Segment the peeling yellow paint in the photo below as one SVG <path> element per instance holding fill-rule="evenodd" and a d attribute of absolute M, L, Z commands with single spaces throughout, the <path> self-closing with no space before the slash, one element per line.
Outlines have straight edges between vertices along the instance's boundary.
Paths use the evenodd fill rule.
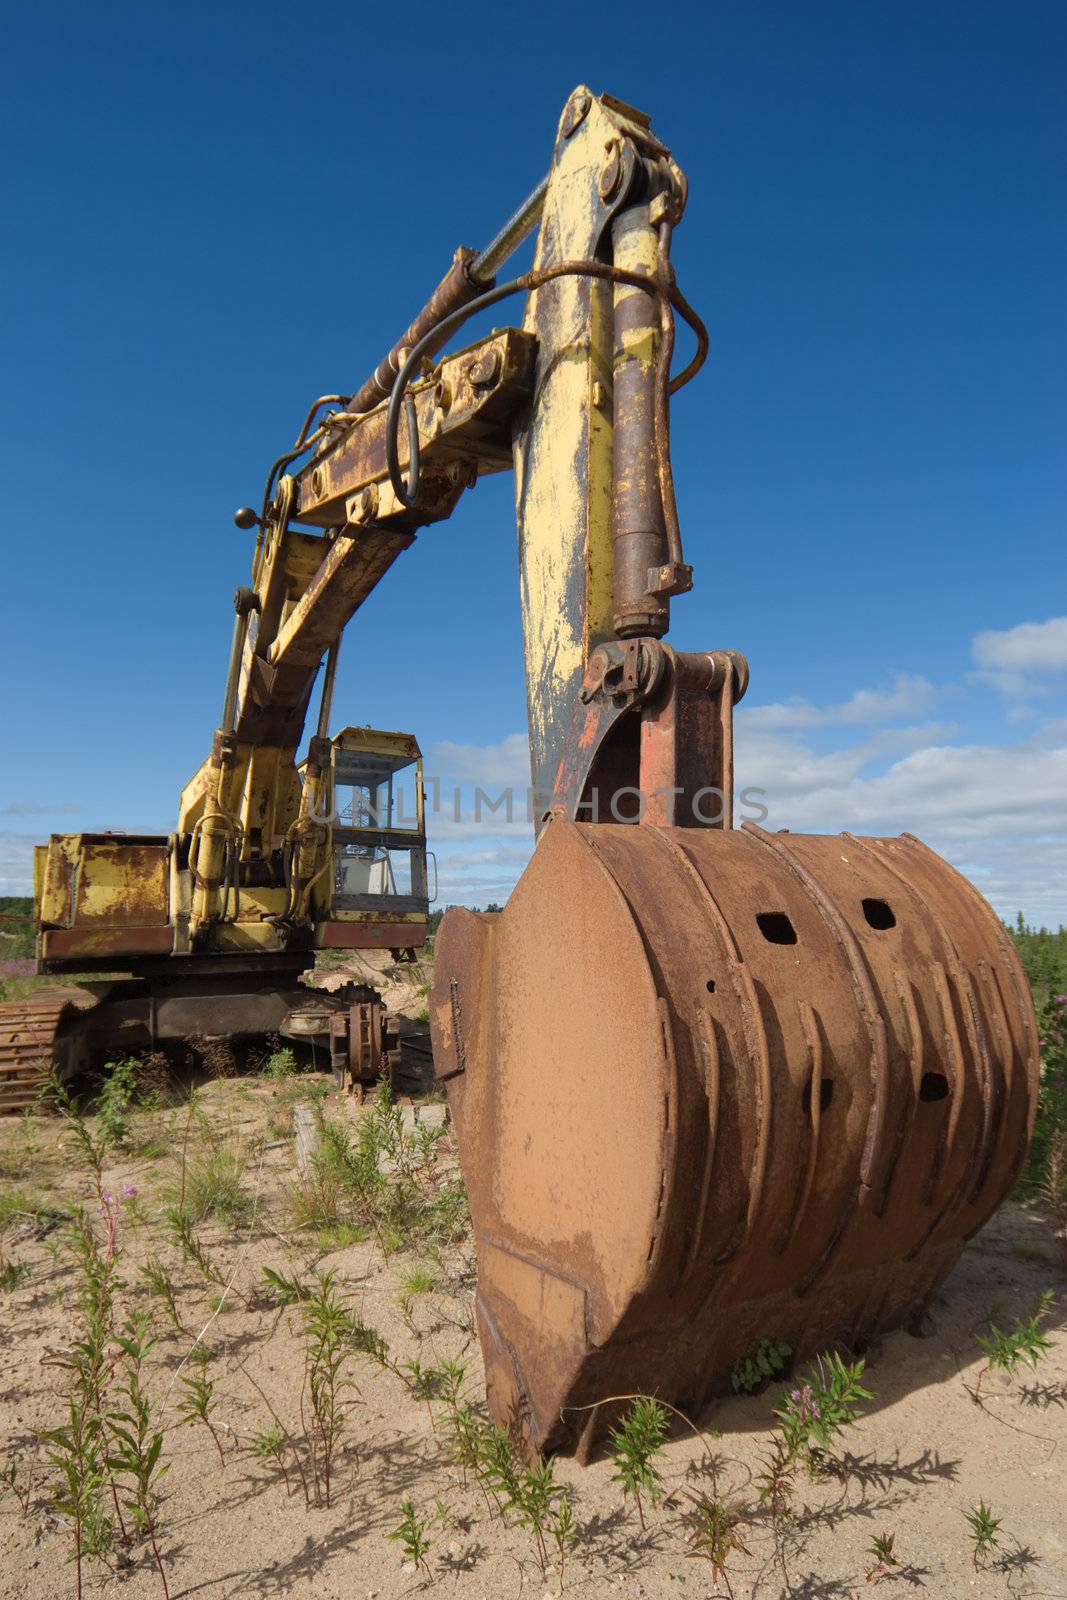
<path fill-rule="evenodd" d="M 539 338 L 538 367 L 530 425 L 516 439 L 515 468 L 530 729 L 535 755 L 551 741 L 548 720 L 575 696 L 590 649 L 611 632 L 613 566 L 611 536 L 611 406 L 612 339 L 611 289 L 600 282 L 568 275 L 530 296 L 524 326 Z M 594 97 L 587 116 L 570 139 L 560 140 L 549 181 L 535 261 L 537 268 L 558 260 L 589 258 L 597 242 L 590 239 L 590 192 L 594 192 L 607 140 L 617 135 L 617 124 Z M 594 383 L 608 403 L 594 404 Z M 574 595 L 575 580 L 585 592 Z"/>

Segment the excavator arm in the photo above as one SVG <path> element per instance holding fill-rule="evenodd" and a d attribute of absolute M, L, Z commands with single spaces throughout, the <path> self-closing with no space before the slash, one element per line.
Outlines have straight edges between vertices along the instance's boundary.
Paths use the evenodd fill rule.
<path fill-rule="evenodd" d="M 331 841 L 315 819 L 327 783 L 330 668 L 302 782 L 292 765 L 321 661 L 333 661 L 346 623 L 422 527 L 448 517 L 479 476 L 514 464 L 534 794 L 540 815 L 606 806 L 642 783 L 632 712 L 651 688 L 670 680 L 679 692 L 695 670 L 703 711 L 706 678 L 720 691 L 696 779 L 702 787 L 712 765 L 724 798 L 731 790 L 722 701 L 743 693 L 747 669 L 739 656 L 686 666 L 658 642 L 668 627 L 670 595 L 688 588 L 670 476 L 668 394 L 675 305 L 681 305 L 706 349 L 702 326 L 677 295 L 669 259 L 671 234 L 685 207 L 685 179 L 641 113 L 581 89 L 568 103 L 551 172 L 481 254 L 463 249 L 419 316 L 355 395 L 314 405 L 292 449 L 271 469 L 260 514 L 243 508 L 238 525 L 257 529 L 252 588 L 237 592 L 235 633 L 221 722 L 209 757 L 183 792 L 178 837 L 189 840 L 189 949 L 228 944 L 229 898 L 255 883 L 280 849 L 289 891 L 264 937 L 283 942 L 306 928 Z M 528 295 L 524 327 L 501 330 L 427 370 L 447 331 L 478 310 L 524 289 Z M 535 224 L 540 228 L 533 271 L 509 285 L 496 283 L 496 270 Z M 661 762 L 657 792 L 677 777 L 678 755 L 662 740 L 643 760 Z"/>

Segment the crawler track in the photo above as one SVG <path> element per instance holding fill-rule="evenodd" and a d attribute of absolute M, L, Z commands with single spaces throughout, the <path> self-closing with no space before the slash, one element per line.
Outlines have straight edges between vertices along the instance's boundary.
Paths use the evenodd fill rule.
<path fill-rule="evenodd" d="M 50 1072 L 55 1040 L 63 1015 L 71 1001 L 64 991 L 46 991 L 25 1000 L 0 1004 L 0 1114 L 11 1114 L 37 1104 Z"/>

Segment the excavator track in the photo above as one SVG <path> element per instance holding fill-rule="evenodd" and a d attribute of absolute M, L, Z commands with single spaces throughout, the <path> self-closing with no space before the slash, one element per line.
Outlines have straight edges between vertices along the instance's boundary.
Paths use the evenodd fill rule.
<path fill-rule="evenodd" d="M 47 1082 L 51 1067 L 54 1045 L 63 1014 L 68 1004 L 66 999 L 47 998 L 45 991 L 41 997 L 31 997 L 24 1001 L 0 1003 L 0 1114 L 11 1114 L 36 1105 Z"/>
<path fill-rule="evenodd" d="M 82 1010 L 96 1001 L 85 991 L 68 987 L 41 989 L 23 1001 L 0 1003 L 0 1115 L 11 1115 L 32 1107 L 49 1108 L 48 1096 L 41 1093 L 47 1087 L 56 1050 L 56 1043 L 64 1017 L 72 1008 Z"/>

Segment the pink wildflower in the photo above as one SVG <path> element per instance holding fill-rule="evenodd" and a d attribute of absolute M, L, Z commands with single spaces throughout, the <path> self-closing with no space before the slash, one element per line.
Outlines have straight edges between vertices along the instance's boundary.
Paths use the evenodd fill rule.
<path fill-rule="evenodd" d="M 790 1404 L 798 1420 L 802 1423 L 810 1422 L 819 1419 L 820 1415 L 819 1407 L 815 1399 L 810 1385 L 804 1385 L 803 1388 L 794 1389 L 790 1396 Z"/>

